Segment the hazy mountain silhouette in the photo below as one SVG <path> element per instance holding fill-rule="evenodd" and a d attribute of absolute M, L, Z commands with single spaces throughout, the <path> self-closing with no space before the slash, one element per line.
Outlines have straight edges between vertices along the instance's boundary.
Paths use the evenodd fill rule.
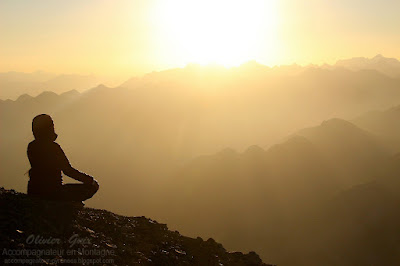
<path fill-rule="evenodd" d="M 389 161 L 393 167 L 400 161 L 393 162 L 391 153 L 387 151 L 376 136 L 359 128 L 347 121 L 336 119 L 324 122 L 319 126 L 299 131 L 297 135 L 265 151 L 258 147 L 253 146 L 243 153 L 237 153 L 229 149 L 211 156 L 200 157 L 189 164 L 178 174 L 167 191 L 171 191 L 169 204 L 162 209 L 176 216 L 168 221 L 189 234 L 213 234 L 230 248 L 254 248 L 263 256 L 268 256 L 279 264 L 290 265 L 348 265 L 374 263 L 381 261 L 384 265 L 390 265 L 397 261 L 396 248 L 386 244 L 378 250 L 373 249 L 375 241 L 389 240 L 391 231 L 397 223 L 390 220 L 398 203 L 392 200 L 392 196 L 399 192 L 400 188 L 398 179 L 399 167 L 394 170 L 388 166 Z M 357 216 L 368 213 L 370 207 L 374 212 L 369 217 L 375 221 L 374 228 L 379 232 L 380 226 L 390 225 L 385 234 L 377 236 L 368 231 L 369 227 L 357 227 L 362 219 Z M 375 188 L 375 180 L 394 190 L 385 195 L 386 189 Z M 345 196 L 360 188 L 362 195 L 349 198 Z M 182 214 L 193 207 L 196 211 L 188 217 Z M 378 201 L 378 206 L 369 206 L 370 201 Z M 384 216 L 379 210 L 379 205 L 385 209 Z M 213 217 L 212 222 L 206 221 L 204 217 Z M 385 207 L 386 202 L 393 207 Z M 363 208 L 358 208 L 358 204 L 362 204 Z M 225 225 L 230 220 L 230 227 Z M 363 256 L 365 252 L 372 255 Z M 388 185 L 394 182 L 398 185 Z M 243 232 L 242 236 L 236 232 Z M 174 208 L 168 208 L 171 204 Z"/>
<path fill-rule="evenodd" d="M 355 254 L 347 259 L 345 250 L 340 247 L 340 236 L 345 236 L 345 231 L 332 231 L 332 235 L 320 236 L 313 231 L 315 224 L 332 214 L 323 212 L 329 209 L 334 199 L 354 186 L 371 182 L 390 173 L 382 174 L 376 169 L 385 169 L 386 162 L 391 160 L 396 148 L 388 143 L 398 141 L 399 135 L 389 133 L 398 125 L 397 111 L 386 111 L 367 114 L 361 118 L 353 119 L 371 110 L 382 110 L 400 103 L 399 81 L 374 70 L 351 71 L 342 68 L 326 69 L 312 67 L 264 68 L 253 62 L 247 66 L 231 69 L 195 66 L 152 73 L 141 78 L 135 78 L 116 88 L 100 86 L 82 93 L 72 92 L 59 95 L 48 92 L 36 97 L 24 95 L 16 100 L 0 102 L 1 137 L 0 172 L 4 187 L 25 191 L 27 179 L 23 174 L 30 168 L 26 159 L 26 146 L 32 138 L 31 123 L 33 116 L 46 112 L 54 118 L 56 130 L 60 136 L 58 140 L 74 165 L 91 173 L 99 179 L 102 189 L 91 204 L 129 215 L 138 214 L 165 221 L 172 227 L 192 236 L 213 237 L 230 249 L 255 250 L 269 261 L 285 265 L 325 264 L 324 258 L 334 266 L 334 255 L 339 254 L 343 265 L 359 260 L 361 255 Z M 328 230 L 323 225 L 318 232 Z M 377 253 L 377 258 L 382 258 L 383 253 Z"/>
<path fill-rule="evenodd" d="M 359 182 L 365 182 L 369 178 L 374 177 L 374 170 L 382 161 L 386 160 L 392 154 L 384 148 L 384 140 L 380 139 L 372 134 L 359 128 L 353 124 L 347 121 L 339 119 L 332 119 L 323 122 L 320 126 L 299 131 L 297 134 L 305 137 L 310 140 L 333 165 L 332 166 L 338 174 L 343 182 L 353 185 Z"/>
<path fill-rule="evenodd" d="M 288 65 L 275 66 L 271 68 L 253 61 L 245 63 L 239 67 L 235 67 L 228 70 L 220 66 L 212 66 L 204 67 L 194 64 L 189 64 L 185 69 L 183 76 L 179 69 L 172 69 L 165 71 L 149 73 L 141 78 L 136 77 L 124 82 L 121 86 L 130 88 L 156 85 L 155 83 L 165 85 L 166 79 L 173 83 L 177 78 L 189 80 L 194 77 L 202 82 L 196 84 L 204 84 L 205 76 L 209 82 L 210 74 L 215 76 L 213 81 L 217 79 L 221 79 L 221 75 L 224 71 L 225 78 L 242 78 L 247 75 L 251 75 L 253 78 L 257 76 L 264 79 L 270 76 L 283 75 L 287 75 L 291 76 L 301 74 L 304 70 L 316 68 L 330 70 L 335 70 L 343 68 L 354 71 L 367 70 L 374 70 L 384 74 L 390 77 L 400 78 L 400 61 L 394 58 L 387 58 L 381 55 L 378 55 L 370 59 L 361 57 L 339 60 L 333 65 L 324 64 L 320 66 L 314 65 L 310 65 L 302 67 L 296 64 Z M 81 91 L 91 88 L 103 82 L 104 78 L 97 77 L 92 75 L 62 74 L 58 75 L 41 71 L 29 73 L 15 72 L 0 72 L 0 99 L 14 99 L 23 94 L 37 95 L 44 91 L 49 90 L 59 93 L 75 89 Z M 190 71 L 195 72 L 194 76 L 189 74 Z"/>
<path fill-rule="evenodd" d="M 318 68 L 302 68 L 294 74 L 281 73 L 281 71 L 267 68 L 259 71 L 247 71 L 248 66 L 244 66 L 244 70 L 240 68 L 227 70 L 222 69 L 191 67 L 152 73 L 141 78 L 134 78 L 121 86 L 143 92 L 145 87 L 148 93 L 154 98 L 164 96 L 166 102 L 175 96 L 200 109 L 198 113 L 213 113 L 212 117 L 200 122 L 210 124 L 205 126 L 214 127 L 213 134 L 210 138 L 215 138 L 215 132 L 227 131 L 218 141 L 208 139 L 208 143 L 214 142 L 222 146 L 228 146 L 243 149 L 248 145 L 254 143 L 272 143 L 278 141 L 281 137 L 291 133 L 305 126 L 310 126 L 318 123 L 325 119 L 337 117 L 349 119 L 374 109 L 383 109 L 398 103 L 400 99 L 398 88 L 400 81 L 388 77 L 376 71 L 370 70 L 355 72 L 343 69 L 326 70 Z M 266 122 L 269 127 L 262 130 L 251 130 Z M 299 110 L 296 114 L 296 119 L 292 117 L 291 110 Z M 204 149 L 205 153 L 214 152 L 209 149 Z M 279 117 L 272 114 L 279 113 Z"/>
<path fill-rule="evenodd" d="M 130 86 L 117 88 L 97 87 L 80 94 L 74 93 L 57 96 L 48 92 L 36 98 L 24 96 L 15 101 L 0 102 L 1 135 L 4 140 L 1 165 L 2 174 L 12 183 L 4 183 L 24 191 L 26 179 L 21 177 L 29 167 L 25 157 L 26 144 L 31 140 L 30 122 L 37 113 L 48 113 L 58 121 L 56 127 L 62 134 L 59 140 L 77 163 L 85 166 L 103 176 L 105 180 L 117 174 L 127 184 L 134 182 L 139 191 L 137 195 L 145 194 L 139 188 L 162 176 L 167 176 L 187 160 L 199 155 L 214 153 L 226 146 L 241 150 L 255 143 L 265 148 L 303 127 L 317 124 L 324 120 L 335 117 L 351 119 L 367 111 L 397 104 L 400 100 L 399 82 L 375 71 L 324 70 L 312 68 L 295 75 L 277 74 L 267 67 L 265 76 L 235 69 L 209 68 L 190 66 L 186 68 L 153 73 L 135 81 Z M 109 197 L 123 197 L 123 193 L 111 192 L 121 185 L 110 182 Z M 145 176 L 150 179 L 140 184 L 138 178 L 133 182 L 131 176 Z M 123 211 L 130 212 L 131 206 L 120 207 Z"/>
<path fill-rule="evenodd" d="M 93 87 L 102 82 L 101 78 L 90 75 L 80 75 L 72 74 L 66 75 L 64 74 L 60 75 L 39 71 L 30 73 L 12 72 L 0 73 L 0 99 L 15 99 L 22 94 L 37 95 L 44 91 L 48 91 L 49 90 L 57 93 L 61 93 L 72 90 L 77 90 L 82 91 Z"/>
<path fill-rule="evenodd" d="M 394 107 L 384 111 L 376 111 L 370 112 L 359 117 L 354 120 L 354 123 L 360 127 L 365 129 L 387 140 L 387 148 L 391 149 L 395 152 L 400 150 L 399 135 L 400 137 L 400 125 L 399 121 L 400 117 L 400 105 Z"/>
<path fill-rule="evenodd" d="M 392 77 L 400 78 L 400 61 L 394 58 L 388 58 L 383 56 L 379 54 L 372 58 L 371 59 L 362 57 L 358 57 L 349 59 L 340 60 L 334 65 L 340 67 L 344 67 L 348 69 L 356 71 L 364 69 L 373 69 Z"/>
<path fill-rule="evenodd" d="M 320 247 L 316 253 L 323 260 L 328 261 L 332 265 L 365 265 L 369 264 L 390 265 L 396 265 L 400 259 L 398 250 L 400 246 L 399 229 L 400 216 L 397 210 L 400 203 L 400 183 L 399 179 L 400 171 L 400 158 L 398 155 L 389 159 L 380 169 L 380 174 L 376 175 L 376 179 L 370 182 L 358 185 L 335 196 L 318 214 L 323 219 L 314 223 L 313 228 L 314 232 L 320 235 L 319 243 L 315 245 Z M 332 249 L 336 251 L 336 255 L 330 253 Z M 332 243 L 332 245 L 326 245 L 327 242 Z"/>

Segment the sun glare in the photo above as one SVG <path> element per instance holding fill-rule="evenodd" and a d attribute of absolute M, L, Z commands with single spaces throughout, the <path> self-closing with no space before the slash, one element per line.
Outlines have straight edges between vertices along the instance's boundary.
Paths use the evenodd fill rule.
<path fill-rule="evenodd" d="M 259 59 L 261 52 L 265 54 L 274 41 L 277 25 L 277 7 L 276 0 L 203 0 L 199 1 L 183 0 L 171 0 L 159 3 L 156 7 L 157 12 L 155 17 L 159 39 L 167 53 L 185 63 L 210 64 L 214 63 L 223 65 L 228 67 L 238 65 L 246 61 Z"/>

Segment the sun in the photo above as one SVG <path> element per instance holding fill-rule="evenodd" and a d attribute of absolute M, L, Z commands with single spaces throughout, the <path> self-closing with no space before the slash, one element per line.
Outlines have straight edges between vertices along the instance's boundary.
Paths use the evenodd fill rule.
<path fill-rule="evenodd" d="M 229 67 L 238 65 L 249 60 L 258 60 L 261 54 L 265 54 L 273 45 L 277 28 L 277 0 L 202 0 L 198 1 L 184 0 L 159 1 L 156 5 L 155 22 L 157 26 L 158 39 L 166 53 L 165 57 L 169 57 L 182 63 L 219 64 Z"/>

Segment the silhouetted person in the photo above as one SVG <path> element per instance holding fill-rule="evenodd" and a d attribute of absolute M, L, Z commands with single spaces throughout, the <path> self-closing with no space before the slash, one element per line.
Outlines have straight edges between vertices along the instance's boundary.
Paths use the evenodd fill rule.
<path fill-rule="evenodd" d="M 91 176 L 74 169 L 70 164 L 60 145 L 55 142 L 57 135 L 55 132 L 52 118 L 48 115 L 42 114 L 35 117 L 32 122 L 32 129 L 35 140 L 29 143 L 27 152 L 31 167 L 29 171 L 28 195 L 37 196 L 44 199 L 80 202 L 90 198 L 97 192 L 99 186 L 96 180 Z M 63 184 L 61 172 L 79 181 L 83 182 L 83 184 Z"/>

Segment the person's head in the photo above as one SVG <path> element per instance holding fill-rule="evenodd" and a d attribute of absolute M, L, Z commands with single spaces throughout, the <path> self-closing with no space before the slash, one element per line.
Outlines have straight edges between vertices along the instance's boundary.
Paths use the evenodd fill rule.
<path fill-rule="evenodd" d="M 56 140 L 57 136 L 54 129 L 54 124 L 52 119 L 49 115 L 45 114 L 40 114 L 33 119 L 32 124 L 32 131 L 34 136 L 36 140 L 41 140 L 52 141 Z"/>

